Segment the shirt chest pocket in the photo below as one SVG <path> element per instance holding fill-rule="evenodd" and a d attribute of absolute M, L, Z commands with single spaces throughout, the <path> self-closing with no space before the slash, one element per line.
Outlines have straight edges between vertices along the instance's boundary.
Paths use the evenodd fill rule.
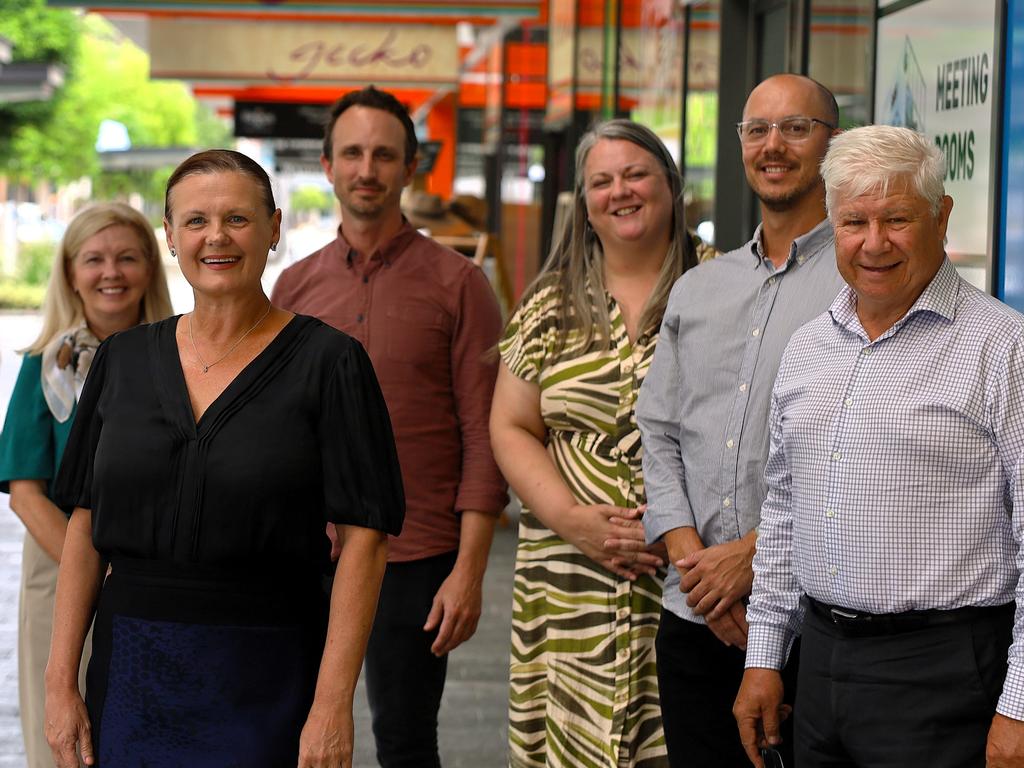
<path fill-rule="evenodd" d="M 412 365 L 420 365 L 437 361 L 439 355 L 447 356 L 449 348 L 450 330 L 450 318 L 438 307 L 425 304 L 396 304 L 388 307 L 387 312 L 388 322 L 387 355 L 392 361 Z"/>

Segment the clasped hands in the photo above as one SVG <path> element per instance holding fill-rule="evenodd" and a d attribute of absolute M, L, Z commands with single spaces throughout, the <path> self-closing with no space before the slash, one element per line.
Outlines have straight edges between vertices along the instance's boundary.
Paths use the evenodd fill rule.
<path fill-rule="evenodd" d="M 699 549 L 673 563 L 680 574 L 680 591 L 687 594 L 687 603 L 697 615 L 703 616 L 708 626 L 720 641 L 727 645 L 746 650 L 747 634 L 746 609 L 743 599 L 751 593 L 753 578 L 752 563 L 754 548 L 754 539 L 752 533 L 740 539 Z"/>
<path fill-rule="evenodd" d="M 608 570 L 626 579 L 634 580 L 643 574 L 655 575 L 666 559 L 658 554 L 665 552 L 662 545 L 647 546 L 641 518 L 645 508 L 628 508 L 605 504 L 573 505 L 565 516 L 566 524 L 560 535 L 578 548 L 587 556 Z"/>

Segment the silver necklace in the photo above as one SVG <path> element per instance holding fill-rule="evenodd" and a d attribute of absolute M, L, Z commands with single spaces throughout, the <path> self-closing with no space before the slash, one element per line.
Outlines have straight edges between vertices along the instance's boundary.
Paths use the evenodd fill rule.
<path fill-rule="evenodd" d="M 210 368 L 221 362 L 253 331 L 258 327 L 269 314 L 272 304 L 268 301 L 267 308 L 257 321 L 247 330 L 231 345 L 227 351 L 214 361 L 207 364 L 203 359 L 199 352 L 194 339 L 192 325 L 192 315 L 195 313 L 189 313 L 189 338 L 195 354 L 202 367 L 202 373 L 206 374 Z"/>

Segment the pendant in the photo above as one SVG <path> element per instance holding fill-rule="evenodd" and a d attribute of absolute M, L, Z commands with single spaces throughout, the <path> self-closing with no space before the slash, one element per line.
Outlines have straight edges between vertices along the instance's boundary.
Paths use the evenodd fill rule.
<path fill-rule="evenodd" d="M 204 365 L 203 368 L 202 373 L 205 374 L 208 372 L 209 368 L 208 366 Z"/>

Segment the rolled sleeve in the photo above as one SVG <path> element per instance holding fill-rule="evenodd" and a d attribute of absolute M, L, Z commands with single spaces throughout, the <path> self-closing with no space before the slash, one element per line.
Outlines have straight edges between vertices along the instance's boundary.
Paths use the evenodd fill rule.
<path fill-rule="evenodd" d="M 501 332 L 501 313 L 492 289 L 481 269 L 470 269 L 461 285 L 461 298 L 454 328 L 451 349 L 451 366 L 455 406 L 462 442 L 462 465 L 455 503 L 456 512 L 471 510 L 498 515 L 508 503 L 507 487 L 493 456 L 489 432 L 489 418 L 498 365 L 496 348 Z"/>
<path fill-rule="evenodd" d="M 637 420 L 643 443 L 643 470 L 647 503 L 647 510 L 642 519 L 648 544 L 656 542 L 668 531 L 681 527 L 696 527 L 695 517 L 686 495 L 684 468 L 680 448 L 680 424 L 678 327 L 679 318 L 670 301 L 663 320 L 652 364 L 641 388 L 637 405 Z"/>

